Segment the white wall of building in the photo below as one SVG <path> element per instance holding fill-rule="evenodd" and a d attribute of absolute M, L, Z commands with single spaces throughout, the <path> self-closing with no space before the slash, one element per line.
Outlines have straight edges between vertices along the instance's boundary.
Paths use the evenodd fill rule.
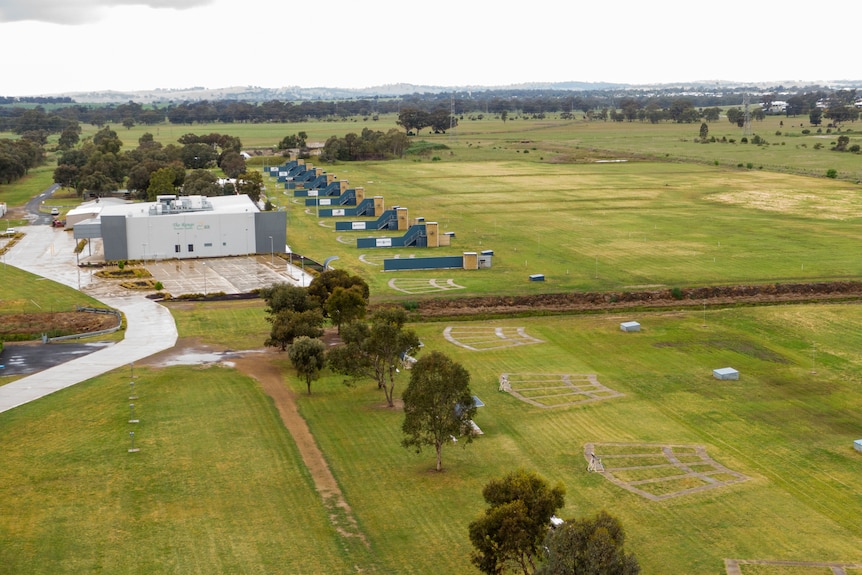
<path fill-rule="evenodd" d="M 199 257 L 203 258 L 246 255 L 255 252 L 254 227 L 254 212 L 230 213 L 203 211 L 187 213 L 137 217 L 133 214 L 126 216 L 126 232 L 128 256 L 131 260 L 146 259 L 187 258 Z"/>

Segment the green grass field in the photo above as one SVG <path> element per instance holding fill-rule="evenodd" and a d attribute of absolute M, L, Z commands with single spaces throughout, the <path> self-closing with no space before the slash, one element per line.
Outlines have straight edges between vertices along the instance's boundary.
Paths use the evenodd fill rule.
<path fill-rule="evenodd" d="M 428 352 L 439 349 L 469 368 L 472 389 L 486 404 L 475 417 L 484 434 L 471 445 L 446 445 L 441 474 L 435 474 L 433 453 L 416 454 L 400 447 L 402 413 L 385 408 L 382 394 L 369 381 L 351 389 L 330 373 L 314 384 L 311 397 L 284 361 L 284 376 L 369 545 L 339 535 L 271 401 L 256 382 L 225 366 L 138 368 L 136 411 L 142 423 L 129 425 L 127 370 L 106 374 L 0 416 L 0 572 L 17 573 L 472 573 L 467 526 L 484 507 L 480 491 L 488 480 L 523 466 L 567 487 L 565 518 L 606 510 L 621 518 L 645 573 L 724 574 L 724 558 L 862 563 L 862 496 L 858 487 L 860 457 L 851 444 L 862 436 L 862 307 L 848 304 L 779 306 L 677 312 L 544 317 L 414 324 Z M 691 285 L 857 279 L 860 207 L 857 156 L 813 149 L 816 138 L 770 118 L 759 128 L 771 145 L 694 144 L 697 126 L 544 122 L 520 120 L 463 122 L 456 135 L 422 137 L 450 148 L 398 161 L 326 166 L 326 170 L 418 215 L 457 233 L 452 245 L 433 254 L 494 249 L 491 270 L 392 273 L 379 272 L 380 253 L 360 253 L 314 215 L 282 193 L 289 210 L 288 241 L 295 250 L 320 260 L 338 254 L 337 265 L 368 277 L 375 301 L 418 299 L 427 295 L 394 290 L 389 282 L 451 278 L 465 288 L 440 295 L 509 294 Z M 654 454 L 657 445 L 703 446 L 714 461 L 747 480 L 653 502 L 588 471 L 583 446 L 629 444 L 608 451 Z M 222 349 L 258 349 L 269 331 L 260 302 L 231 305 L 173 304 L 180 335 Z M 532 380 L 587 373 L 621 396 L 546 409 L 497 390 L 502 372 Z M 247 145 L 263 145 L 303 129 L 314 140 L 363 129 L 360 122 L 299 125 L 158 127 L 157 138 L 235 130 Z M 0 297 L 27 308 L 27 294 L 39 293 L 39 305 L 67 305 L 68 293 L 47 296 L 48 281 L 17 290 L 18 276 L 1 284 Z M 744 565 L 744 575 L 803 575 L 824 569 Z M 692 485 L 689 479 L 650 484 L 655 493 L 672 494 Z M 711 370 L 729 365 L 741 371 L 740 381 L 717 381 Z M 709 133 L 739 139 L 740 132 L 725 122 Z M 623 333 L 618 323 L 634 318 L 642 323 L 641 333 Z M 630 470 L 619 475 L 630 481 L 658 475 Z M 509 340 L 519 327 L 537 343 Z M 118 132 L 129 147 L 142 129 Z M 546 273 L 544 285 L 525 281 L 529 273 Z M 819 178 L 830 167 L 852 178 Z M 423 255 L 419 250 L 385 250 L 385 255 Z M 408 374 L 401 373 L 395 396 L 405 389 Z M 559 393 L 533 389 L 531 399 Z M 130 430 L 141 453 L 130 454 Z M 623 157 L 627 163 L 595 163 Z"/>
<path fill-rule="evenodd" d="M 452 278 L 468 292 L 482 294 L 557 292 L 569 290 L 623 290 L 649 286 L 680 286 L 832 280 L 859 277 L 862 267 L 855 250 L 861 238 L 858 223 L 862 214 L 862 197 L 853 183 L 763 171 L 731 170 L 697 164 L 640 162 L 609 164 L 557 164 L 499 160 L 451 162 L 385 162 L 335 166 L 335 173 L 355 186 L 365 186 L 367 195 L 382 195 L 388 207 L 407 206 L 409 216 L 439 222 L 442 231 L 456 232 L 451 246 L 438 248 L 356 249 L 355 237 L 398 235 L 394 232 L 335 232 L 335 218 L 316 218 L 315 208 L 282 193 L 289 210 L 288 241 L 294 250 L 320 260 L 337 254 L 340 265 L 369 279 L 375 298 L 405 298 L 387 285 L 394 278 Z M 492 269 L 476 271 L 450 270 L 382 273 L 382 258 L 458 254 L 493 249 Z M 545 273 L 546 283 L 529 283 L 529 274 Z"/>
<path fill-rule="evenodd" d="M 620 316 L 532 318 L 469 323 L 471 330 L 521 327 L 540 343 L 472 351 L 447 341 L 442 322 L 415 326 L 428 350 L 442 350 L 470 369 L 472 390 L 486 403 L 475 420 L 485 433 L 470 446 L 452 445 L 444 448 L 444 473 L 433 473 L 433 453 L 415 454 L 399 447 L 401 412 L 385 408 L 382 395 L 369 381 L 349 389 L 332 375 L 315 383 L 310 398 L 285 364 L 286 379 L 371 548 L 335 534 L 271 402 L 254 382 L 226 367 L 138 368 L 137 426 L 128 425 L 127 373 L 109 374 L 0 416 L 0 433 L 6 446 L 0 455 L 0 525 L 3 541 L 0 558 L 14 572 L 59 573 L 103 570 L 114 573 L 164 572 L 323 573 L 343 572 L 408 573 L 471 572 L 466 525 L 482 510 L 481 487 L 491 478 L 523 465 L 567 486 L 565 517 L 606 509 L 622 519 L 645 573 L 719 573 L 725 558 L 766 558 L 808 561 L 862 561 L 857 482 L 859 456 L 851 447 L 859 432 L 862 311 L 856 305 L 815 305 L 640 315 L 643 331 L 630 335 L 619 331 Z M 703 445 L 714 460 L 749 479 L 745 482 L 655 502 L 633 494 L 586 470 L 585 443 Z M 601 383 L 625 396 L 569 407 L 542 409 L 498 391 L 498 377 L 502 374 L 596 374 Z M 238 317 L 252 317 L 253 310 L 227 307 L 209 311 L 210 334 L 227 333 Z M 710 370 L 730 365 L 742 372 L 740 381 L 716 381 Z M 135 430 L 140 454 L 127 454 L 129 430 Z M 240 332 L 252 336 L 251 322 L 239 320 Z M 177 315 L 184 326 L 194 311 Z M 402 374 L 396 393 L 407 384 Z"/>

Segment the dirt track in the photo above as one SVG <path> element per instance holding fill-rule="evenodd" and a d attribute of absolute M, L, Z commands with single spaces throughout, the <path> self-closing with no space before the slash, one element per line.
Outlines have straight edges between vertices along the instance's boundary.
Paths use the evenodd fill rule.
<path fill-rule="evenodd" d="M 300 454 L 329 513 L 330 520 L 343 537 L 356 537 L 367 546 L 367 540 L 359 529 L 351 510 L 314 439 L 313 435 L 298 410 L 295 396 L 285 383 L 282 371 L 274 362 L 279 359 L 278 352 L 268 348 L 263 356 L 244 357 L 233 360 L 238 370 L 258 381 L 265 393 L 271 397 L 278 410 L 284 425 L 295 441 Z"/>

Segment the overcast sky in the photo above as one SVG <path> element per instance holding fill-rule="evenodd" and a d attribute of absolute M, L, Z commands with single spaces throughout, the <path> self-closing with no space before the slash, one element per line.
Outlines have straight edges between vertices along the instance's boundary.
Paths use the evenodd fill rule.
<path fill-rule="evenodd" d="M 497 86 L 529 82 L 583 81 L 633 83 L 720 81 L 763 82 L 857 80 L 862 78 L 854 32 L 862 15 L 862 1 L 832 0 L 826 13 L 818 16 L 817 5 L 779 4 L 732 0 L 713 3 L 678 0 L 618 0 L 608 3 L 537 0 L 512 4 L 464 0 L 409 2 L 390 0 L 330 0 L 323 2 L 289 2 L 277 0 L 0 0 L 0 96 L 40 95 L 74 91 L 139 90 L 166 88 L 249 86 L 274 87 L 290 86 L 359 88 L 398 83 L 447 86 Z"/>

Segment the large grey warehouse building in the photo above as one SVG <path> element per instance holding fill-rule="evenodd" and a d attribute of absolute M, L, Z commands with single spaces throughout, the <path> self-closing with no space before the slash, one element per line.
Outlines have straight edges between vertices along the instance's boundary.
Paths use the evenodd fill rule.
<path fill-rule="evenodd" d="M 285 251 L 287 215 L 282 211 L 262 212 L 247 195 L 215 196 L 170 196 L 159 196 L 155 202 L 112 204 L 105 203 L 95 210 L 94 217 L 74 224 L 74 239 L 102 238 L 105 261 L 180 258 L 209 258 Z"/>

